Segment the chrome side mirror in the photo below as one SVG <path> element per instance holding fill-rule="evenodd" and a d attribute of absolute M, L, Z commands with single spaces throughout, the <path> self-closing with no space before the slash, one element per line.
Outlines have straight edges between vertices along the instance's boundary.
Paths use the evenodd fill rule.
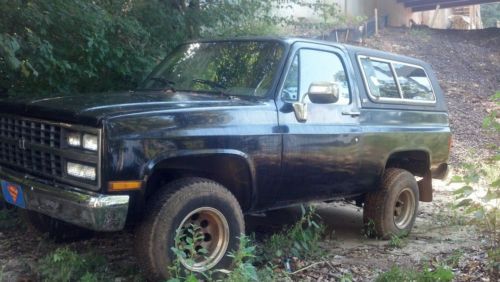
<path fill-rule="evenodd" d="M 307 95 L 312 103 L 319 104 L 327 104 L 336 103 L 339 99 L 339 91 L 340 93 L 339 87 L 336 83 L 326 82 L 314 82 L 310 84 L 309 89 Z"/>

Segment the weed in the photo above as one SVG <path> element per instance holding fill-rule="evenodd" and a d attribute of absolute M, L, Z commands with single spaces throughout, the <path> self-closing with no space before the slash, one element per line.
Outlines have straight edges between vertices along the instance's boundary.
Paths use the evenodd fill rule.
<path fill-rule="evenodd" d="M 389 247 L 394 248 L 401 248 L 404 246 L 405 242 L 403 238 L 404 236 L 405 238 L 406 234 L 401 234 L 399 235 L 393 234 L 390 239 L 388 243 Z"/>
<path fill-rule="evenodd" d="M 200 231 L 202 227 L 192 224 L 189 227 L 184 229 L 180 228 L 176 230 L 176 235 L 174 239 L 174 247 L 170 248 L 174 252 L 175 258 L 171 266 L 168 267 L 170 276 L 169 282 L 180 281 L 198 281 L 197 274 L 189 270 L 183 266 L 183 262 L 189 265 L 194 265 L 196 256 L 207 254 L 207 250 L 203 248 L 198 248 L 199 243 L 203 241 L 203 233 Z M 201 273 L 198 275 L 209 277 L 211 273 Z"/>
<path fill-rule="evenodd" d="M 260 251 L 262 259 L 271 263 L 280 262 L 287 258 L 294 257 L 301 259 L 307 259 L 321 256 L 322 252 L 319 243 L 324 234 L 325 228 L 323 224 L 319 222 L 320 218 L 316 213 L 313 206 L 306 208 L 302 205 L 302 217 L 293 226 L 287 227 L 280 232 L 272 235 L 269 239 L 265 241 Z"/>
<path fill-rule="evenodd" d="M 345 274 L 341 277 L 340 277 L 339 281 L 342 282 L 351 282 L 353 281 L 353 277 L 351 273 L 346 273 L 348 274 Z"/>
<path fill-rule="evenodd" d="M 382 273 L 376 278 L 376 282 L 391 282 L 395 281 L 404 282 L 419 282 L 436 281 L 445 282 L 452 281 L 454 277 L 453 273 L 448 267 L 444 266 L 438 266 L 433 272 L 429 267 L 424 267 L 424 269 L 421 273 L 414 270 L 408 269 L 402 269 L 397 266 L 393 266 L 389 271 Z"/>
<path fill-rule="evenodd" d="M 376 237 L 375 222 L 371 219 L 370 218 L 368 222 L 364 224 L 362 231 L 363 234 L 365 238 L 372 238 Z"/>
<path fill-rule="evenodd" d="M 228 256 L 233 258 L 234 265 L 234 269 L 229 274 L 226 281 L 239 281 L 243 282 L 248 281 L 260 281 L 257 270 L 252 262 L 255 257 L 255 253 L 256 247 L 250 244 L 250 239 L 244 235 L 239 236 L 239 249 L 234 253 L 230 253 Z"/>
<path fill-rule="evenodd" d="M 38 267 L 43 281 L 52 281 L 56 282 L 61 281 L 77 281 L 84 282 L 107 281 L 111 278 L 108 272 L 106 261 L 103 257 L 90 253 L 81 255 L 73 251 L 66 247 L 62 248 L 59 248 L 42 259 Z"/>
<path fill-rule="evenodd" d="M 455 250 L 450 256 L 450 257 L 445 260 L 445 263 L 451 267 L 454 268 L 458 267 L 459 262 L 462 257 L 464 253 L 464 251 L 462 250 Z"/>

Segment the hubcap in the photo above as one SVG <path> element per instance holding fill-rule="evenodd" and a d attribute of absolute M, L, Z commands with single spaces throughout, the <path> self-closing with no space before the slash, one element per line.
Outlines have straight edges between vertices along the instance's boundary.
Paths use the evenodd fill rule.
<path fill-rule="evenodd" d="M 178 258 L 184 267 L 192 271 L 201 272 L 212 268 L 222 259 L 227 249 L 229 242 L 229 227 L 226 219 L 222 213 L 215 209 L 210 207 L 203 207 L 195 210 L 190 213 L 184 218 L 179 226 L 178 240 L 176 240 L 176 248 L 185 253 L 186 256 L 179 256 Z"/>
<path fill-rule="evenodd" d="M 394 206 L 394 222 L 396 226 L 400 229 L 405 229 L 411 223 L 413 216 L 415 212 L 415 196 L 410 188 L 404 188 L 400 193 L 397 198 L 396 202 Z"/>

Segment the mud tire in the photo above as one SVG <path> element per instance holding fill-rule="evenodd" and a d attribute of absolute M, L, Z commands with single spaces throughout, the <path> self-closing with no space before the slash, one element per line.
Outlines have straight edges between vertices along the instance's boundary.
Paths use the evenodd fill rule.
<path fill-rule="evenodd" d="M 383 239 L 390 239 L 392 235 L 401 236 L 405 236 L 409 234 L 414 224 L 418 210 L 419 196 L 418 184 L 413 175 L 409 172 L 402 169 L 390 168 L 385 171 L 378 191 L 367 194 L 365 198 L 363 213 L 363 219 L 366 235 Z"/>
<path fill-rule="evenodd" d="M 156 193 L 147 204 L 148 209 L 142 222 L 136 230 L 136 251 L 138 259 L 145 273 L 151 281 L 157 281 L 169 278 L 168 268 L 176 258 L 171 248 L 175 245 L 175 239 L 176 231 L 190 214 L 198 209 L 207 207 L 218 211 L 225 218 L 229 232 L 227 248 L 223 256 L 211 269 L 229 269 L 232 264 L 232 258 L 228 257 L 227 253 L 237 250 L 239 246 L 239 236 L 245 232 L 243 213 L 240 206 L 234 195 L 221 185 L 208 179 L 191 177 L 177 180 L 167 184 Z"/>

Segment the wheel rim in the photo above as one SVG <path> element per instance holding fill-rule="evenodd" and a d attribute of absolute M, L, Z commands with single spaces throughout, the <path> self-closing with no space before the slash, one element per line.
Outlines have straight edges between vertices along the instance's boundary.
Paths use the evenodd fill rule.
<path fill-rule="evenodd" d="M 178 231 L 179 237 L 176 241 L 176 248 L 187 255 L 185 256 L 177 256 L 184 267 L 192 271 L 201 272 L 212 268 L 224 257 L 229 243 L 229 226 L 226 219 L 222 213 L 215 209 L 210 207 L 203 207 L 192 211 L 184 218 L 179 226 Z M 191 245 L 187 243 L 189 237 L 194 241 Z"/>
<path fill-rule="evenodd" d="M 404 188 L 399 194 L 395 203 L 394 208 L 394 222 L 396 226 L 400 229 L 404 229 L 408 227 L 412 221 L 413 216 L 415 211 L 415 196 L 410 188 Z"/>

